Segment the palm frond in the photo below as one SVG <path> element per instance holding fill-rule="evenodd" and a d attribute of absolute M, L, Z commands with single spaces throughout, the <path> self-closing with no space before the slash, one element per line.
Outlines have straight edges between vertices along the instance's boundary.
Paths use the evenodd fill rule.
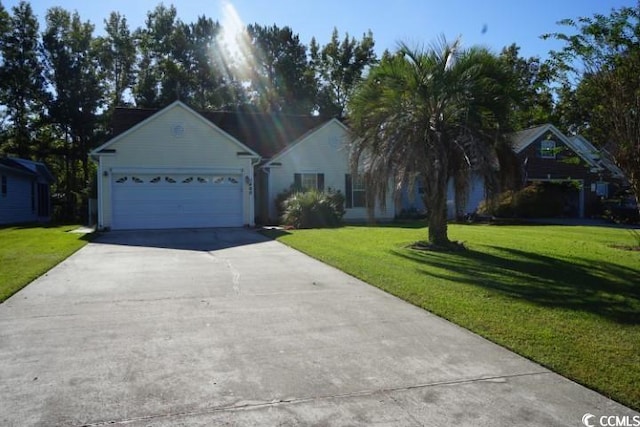
<path fill-rule="evenodd" d="M 363 170 L 367 187 L 383 204 L 389 189 L 400 188 L 419 176 L 425 184 L 425 202 L 429 208 L 446 200 L 447 182 L 452 177 L 461 195 L 465 194 L 469 177 L 473 172 L 489 177 L 487 182 L 494 183 L 490 175 L 498 172 L 501 157 L 495 153 L 502 142 L 501 136 L 508 131 L 509 98 L 500 81 L 508 76 L 494 54 L 483 48 L 462 49 L 459 37 L 451 44 L 443 36 L 426 50 L 400 44 L 397 53 L 384 58 L 361 83 L 350 102 L 350 123 L 354 131 L 352 146 L 352 168 Z"/>

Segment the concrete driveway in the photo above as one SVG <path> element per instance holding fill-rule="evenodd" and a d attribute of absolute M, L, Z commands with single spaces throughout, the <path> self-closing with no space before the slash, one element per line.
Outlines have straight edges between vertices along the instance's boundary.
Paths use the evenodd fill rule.
<path fill-rule="evenodd" d="M 245 229 L 144 232 L 108 232 L 0 306 L 0 426 L 58 425 L 91 426 L 334 425 L 447 426 L 579 426 L 584 413 L 600 415 L 639 415 L 620 405 L 458 327 L 278 243 Z"/>

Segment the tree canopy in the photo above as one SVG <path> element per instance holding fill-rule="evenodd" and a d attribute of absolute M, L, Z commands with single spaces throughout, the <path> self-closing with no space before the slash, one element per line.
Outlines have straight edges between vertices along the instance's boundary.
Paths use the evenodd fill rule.
<path fill-rule="evenodd" d="M 564 42 L 564 48 L 552 52 L 552 63 L 559 73 L 561 87 L 559 105 L 565 125 L 570 131 L 582 133 L 590 138 L 596 145 L 607 148 L 620 168 L 625 172 L 636 198 L 640 200 L 640 3 L 634 7 L 623 7 L 612 11 L 610 15 L 598 15 L 564 20 L 559 23 L 568 28 L 568 33 L 559 32 L 543 36 Z"/>
<path fill-rule="evenodd" d="M 42 30 L 29 2 L 24 1 L 7 11 L 0 1 L 0 153 L 46 161 L 58 179 L 54 186 L 54 213 L 57 218 L 74 218 L 86 211 L 85 203 L 88 195 L 95 190 L 93 165 L 87 157 L 88 151 L 105 141 L 109 134 L 111 113 L 118 106 L 161 108 L 179 99 L 200 110 L 243 110 L 331 116 L 342 114 L 347 93 L 374 59 L 373 38 L 370 32 L 360 43 L 347 36 L 341 44 L 333 39 L 315 55 L 292 28 L 254 24 L 239 29 L 246 44 L 250 65 L 234 62 L 233 46 L 225 45 L 223 26 L 217 21 L 204 15 L 189 23 L 182 21 L 175 6 L 160 4 L 148 12 L 142 27 L 130 28 L 126 16 L 114 11 L 103 22 L 99 36 L 93 23 L 82 20 L 78 13 L 55 7 L 48 9 Z"/>
<path fill-rule="evenodd" d="M 637 113 L 639 8 L 623 8 L 610 15 L 562 22 L 578 32 L 574 35 L 554 34 L 547 36 L 566 41 L 566 48 L 555 53 L 551 64 L 537 57 L 521 58 L 518 46 L 511 44 L 495 55 L 481 48 L 462 49 L 457 43 L 421 52 L 405 47 L 376 57 L 373 33 L 365 32 L 359 39 L 334 29 L 327 43 L 321 44 L 313 37 L 307 45 L 290 26 L 252 24 L 244 27 L 202 15 L 193 22 L 182 21 L 174 5 L 159 4 L 148 12 L 144 25 L 131 29 L 125 16 L 114 11 L 96 26 L 59 6 L 48 9 L 42 29 L 28 1 L 23 1 L 7 11 L 0 1 L 0 155 L 14 155 L 46 161 L 59 179 L 54 186 L 56 217 L 73 218 L 83 211 L 88 194 L 95 193 L 93 164 L 87 160 L 87 152 L 105 141 L 110 132 L 110 116 L 117 106 L 160 108 L 180 99 L 197 109 L 255 111 L 348 118 L 355 127 L 375 122 L 373 113 L 381 120 L 383 106 L 391 117 L 378 137 L 412 123 L 437 156 L 420 158 L 421 166 L 400 168 L 403 184 L 413 183 L 411 176 L 441 170 L 436 179 L 453 178 L 458 201 L 463 199 L 469 173 L 481 173 L 492 190 L 505 185 L 487 165 L 507 164 L 511 153 L 500 137 L 506 132 L 551 121 L 563 128 L 582 132 L 598 145 L 610 147 L 619 165 L 624 169 L 638 193 L 638 126 Z M 376 95 L 385 103 L 374 105 L 367 118 L 356 109 L 368 104 L 363 97 Z M 563 76 L 557 97 L 552 96 L 552 77 Z M 386 92 L 376 88 L 375 81 L 389 85 Z M 250 60 L 246 63 L 237 62 L 239 52 Z M 440 206 L 441 200 L 432 199 L 426 205 Z M 419 124 L 419 117 L 428 118 L 428 126 Z M 233 44 L 232 38 L 242 39 L 243 46 Z M 391 71 L 405 74 L 394 80 Z M 401 118 L 400 111 L 412 113 Z"/>
<path fill-rule="evenodd" d="M 318 80 L 318 95 L 317 99 L 319 113 L 324 116 L 333 117 L 342 117 L 346 115 L 347 104 L 356 86 L 360 81 L 367 68 L 376 63 L 376 59 L 373 36 L 371 32 L 363 35 L 362 39 L 358 41 L 347 33 L 340 42 L 338 29 L 334 28 L 330 41 L 322 47 L 318 45 L 315 39 L 311 39 L 310 50 L 312 65 Z"/>
<path fill-rule="evenodd" d="M 10 16 L 0 8 L 0 46 L 2 57 L 0 65 L 0 103 L 6 110 L 7 119 L 13 124 L 7 127 L 4 139 L 4 147 L 1 147 L 0 152 L 13 152 L 20 157 L 29 157 L 33 155 L 32 136 L 40 119 L 39 114 L 45 104 L 47 97 L 43 75 L 44 69 L 39 55 L 40 43 L 38 22 L 29 3 L 21 2 L 13 8 Z"/>
<path fill-rule="evenodd" d="M 452 178 L 467 182 L 472 170 L 492 180 L 498 148 L 506 142 L 504 136 L 509 130 L 510 100 L 508 86 L 500 83 L 512 79 L 509 68 L 494 55 L 482 48 L 463 49 L 458 41 L 450 44 L 443 40 L 427 50 L 418 50 L 402 45 L 396 53 L 385 56 L 356 90 L 348 106 L 353 137 L 353 169 L 361 173 L 371 193 L 368 202 L 371 210 L 375 198 L 383 203 L 391 180 L 396 188 L 412 185 L 419 177 L 424 187 L 424 202 L 428 209 L 428 241 L 436 247 L 448 247 L 446 198 L 448 181 Z"/>

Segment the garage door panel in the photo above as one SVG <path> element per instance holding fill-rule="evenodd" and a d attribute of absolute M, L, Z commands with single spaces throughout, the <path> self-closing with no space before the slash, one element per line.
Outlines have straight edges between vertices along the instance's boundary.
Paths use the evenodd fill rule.
<path fill-rule="evenodd" d="M 126 175 L 115 175 L 112 182 L 113 196 L 112 201 L 114 229 L 173 228 L 208 227 L 229 227 L 242 226 L 243 222 L 242 186 L 240 176 L 230 175 L 220 175 L 196 176 L 188 174 L 155 175 L 138 173 Z"/>
<path fill-rule="evenodd" d="M 213 202 L 221 200 L 231 201 L 236 200 L 241 193 L 240 189 L 236 189 L 232 191 L 225 191 L 220 189 L 208 188 L 209 189 L 196 191 L 189 191 L 182 189 L 177 189 L 170 192 L 149 191 L 139 190 L 133 191 L 129 190 L 123 191 L 117 191 L 114 195 L 114 200 L 131 201 L 160 201 L 165 200 L 178 201 L 190 201 Z M 169 193 L 171 199 L 167 199 Z"/>
<path fill-rule="evenodd" d="M 210 218 L 204 218 L 200 215 L 189 217 L 188 215 L 182 217 L 182 222 L 176 222 L 174 217 L 170 215 L 157 215 L 153 217 L 141 218 L 132 218 L 115 229 L 155 229 L 178 228 L 208 228 L 213 226 Z M 222 215 L 215 218 L 215 227 L 235 227 L 240 226 L 237 221 L 235 216 L 226 216 Z M 171 223 L 171 226 L 166 225 Z"/>

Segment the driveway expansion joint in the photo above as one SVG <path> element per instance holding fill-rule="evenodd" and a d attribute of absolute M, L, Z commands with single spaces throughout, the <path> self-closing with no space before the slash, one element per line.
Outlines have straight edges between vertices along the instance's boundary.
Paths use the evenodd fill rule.
<path fill-rule="evenodd" d="M 346 393 L 297 398 L 289 398 L 275 399 L 270 401 L 247 403 L 237 403 L 207 409 L 199 411 L 189 411 L 166 414 L 149 415 L 118 420 L 99 421 L 90 423 L 82 424 L 76 427 L 98 427 L 110 425 L 124 425 L 136 422 L 183 417 L 187 417 L 208 415 L 227 411 L 231 412 L 272 407 L 290 404 L 297 404 L 310 402 L 344 398 L 362 397 L 380 394 L 389 394 L 395 392 L 442 386 L 468 384 L 482 382 L 498 382 L 512 378 L 528 377 L 532 376 L 549 375 L 553 372 L 545 370 L 546 371 L 529 372 L 517 374 L 497 376 L 488 376 L 448 381 L 442 381 L 430 383 L 418 384 L 408 386 L 384 388 L 372 390 L 365 390 Z"/>

